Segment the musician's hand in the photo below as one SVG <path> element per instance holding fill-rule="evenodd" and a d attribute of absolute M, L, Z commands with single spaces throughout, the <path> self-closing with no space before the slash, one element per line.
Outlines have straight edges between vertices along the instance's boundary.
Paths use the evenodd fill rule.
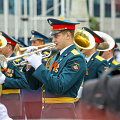
<path fill-rule="evenodd" d="M 0 84 L 3 84 L 5 80 L 6 76 L 0 71 Z"/>
<path fill-rule="evenodd" d="M 42 55 L 39 51 L 39 55 L 38 55 L 35 53 L 31 53 L 31 54 L 26 56 L 26 59 L 30 65 L 31 65 L 36 69 L 42 64 L 41 60 L 42 62 Z M 30 46 L 26 52 L 29 52 L 36 49 L 36 47 L 34 46 Z"/>

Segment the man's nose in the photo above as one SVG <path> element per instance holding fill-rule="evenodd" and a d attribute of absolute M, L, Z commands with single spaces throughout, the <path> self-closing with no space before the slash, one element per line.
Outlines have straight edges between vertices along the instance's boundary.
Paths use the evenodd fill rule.
<path fill-rule="evenodd" d="M 53 36 L 52 41 L 53 42 L 55 42 L 55 38 Z"/>

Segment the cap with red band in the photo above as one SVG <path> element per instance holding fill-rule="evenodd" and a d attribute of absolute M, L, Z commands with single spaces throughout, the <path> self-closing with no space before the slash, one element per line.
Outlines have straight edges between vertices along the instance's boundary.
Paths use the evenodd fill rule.
<path fill-rule="evenodd" d="M 63 30 L 75 30 L 75 25 L 77 24 L 81 24 L 79 23 L 72 22 L 65 20 L 61 20 L 51 18 L 47 19 L 47 20 L 51 27 L 51 31 L 50 35 L 51 35 L 61 32 Z"/>
<path fill-rule="evenodd" d="M 104 42 L 104 40 L 98 35 L 93 31 L 86 27 L 81 28 L 87 31 L 91 34 L 92 34 L 96 42 L 99 44 L 102 42 Z"/>
<path fill-rule="evenodd" d="M 4 38 L 5 36 L 5 38 L 7 42 L 8 43 L 14 46 L 16 46 L 17 43 L 20 43 L 18 41 L 8 35 L 2 31 L 0 31 L 0 36 L 1 34 Z"/>

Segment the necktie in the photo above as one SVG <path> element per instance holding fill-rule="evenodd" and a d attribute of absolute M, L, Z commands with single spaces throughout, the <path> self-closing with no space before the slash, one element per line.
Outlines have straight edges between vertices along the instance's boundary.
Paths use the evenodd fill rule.
<path fill-rule="evenodd" d="M 55 61 L 59 58 L 60 54 L 60 52 L 58 52 L 56 57 Z"/>

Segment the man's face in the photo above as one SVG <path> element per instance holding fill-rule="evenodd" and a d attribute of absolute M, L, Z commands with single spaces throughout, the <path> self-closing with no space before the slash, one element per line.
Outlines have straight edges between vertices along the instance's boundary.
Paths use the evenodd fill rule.
<path fill-rule="evenodd" d="M 5 47 L 1 48 L 0 49 L 0 54 L 2 54 L 7 57 L 10 50 L 10 45 L 6 45 Z"/>
<path fill-rule="evenodd" d="M 61 32 L 59 33 L 53 35 L 52 34 L 53 38 L 52 42 L 56 44 L 56 50 L 61 50 L 66 47 L 66 41 L 67 43 L 66 38 L 66 33 L 65 35 Z"/>
<path fill-rule="evenodd" d="M 104 51 L 102 55 L 103 58 L 107 59 L 108 53 L 108 51 Z"/>
<path fill-rule="evenodd" d="M 38 46 L 43 45 L 43 42 L 38 40 L 33 40 L 31 46 Z"/>
<path fill-rule="evenodd" d="M 89 49 L 84 49 L 81 51 L 84 55 L 88 55 L 89 51 Z"/>

